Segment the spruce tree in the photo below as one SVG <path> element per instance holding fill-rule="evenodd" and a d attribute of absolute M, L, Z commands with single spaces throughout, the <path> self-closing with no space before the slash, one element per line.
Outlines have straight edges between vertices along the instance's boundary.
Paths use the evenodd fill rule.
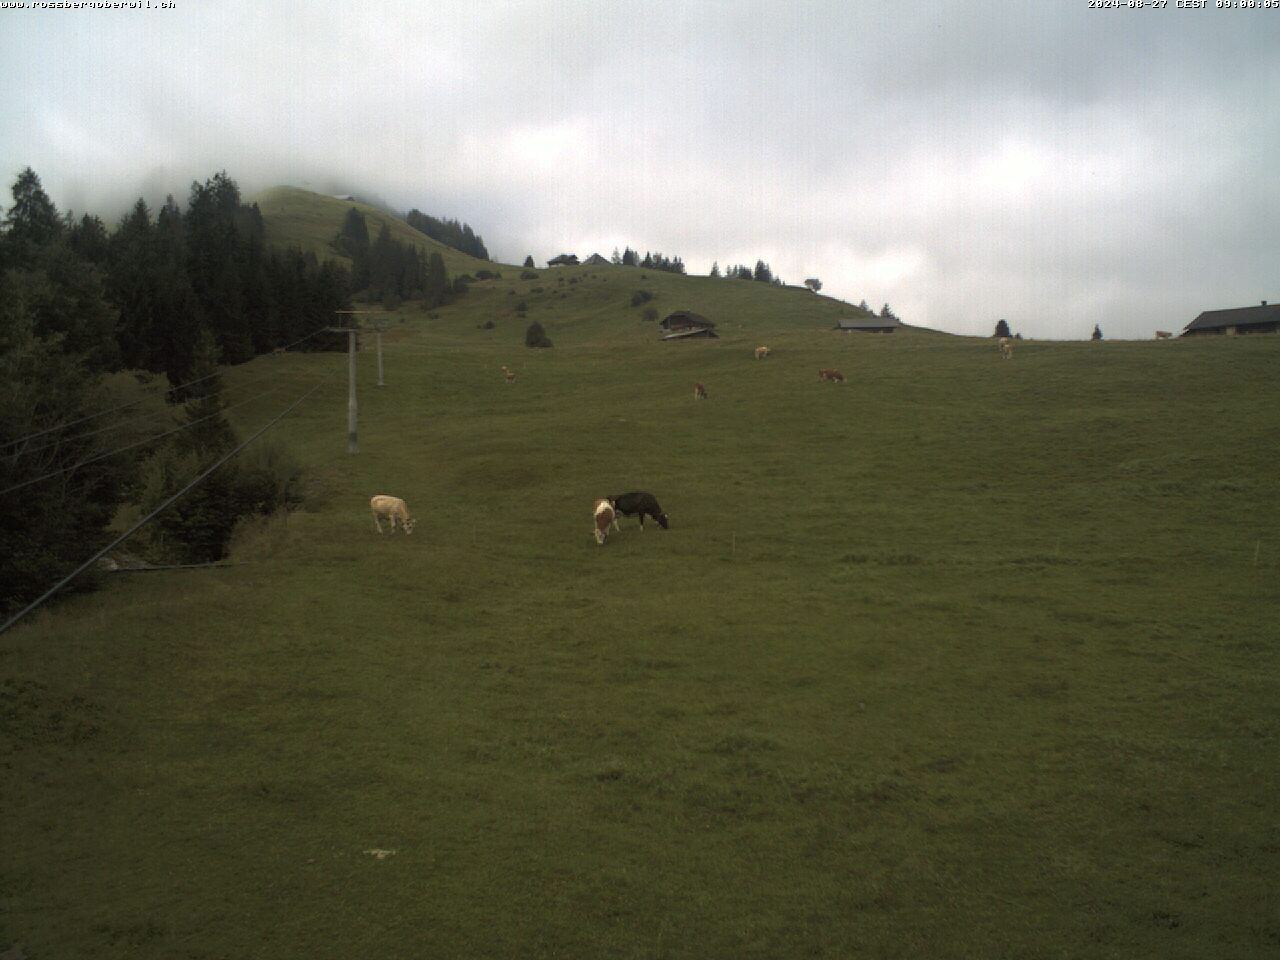
<path fill-rule="evenodd" d="M 432 252 L 428 258 L 423 297 L 425 307 L 430 309 L 444 305 L 448 301 L 450 293 L 449 281 L 442 256 L 437 252 Z"/>
<path fill-rule="evenodd" d="M 43 189 L 39 178 L 31 168 L 27 167 L 19 175 L 12 188 L 13 203 L 5 218 L 6 240 L 16 245 L 46 246 L 57 240 L 62 234 L 63 224 L 56 207 Z"/>

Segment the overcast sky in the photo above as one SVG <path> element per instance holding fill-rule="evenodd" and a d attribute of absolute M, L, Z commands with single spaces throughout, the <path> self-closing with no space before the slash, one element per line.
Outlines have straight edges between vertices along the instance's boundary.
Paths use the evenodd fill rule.
<path fill-rule="evenodd" d="M 178 1 L 170 10 L 0 10 L 0 206 L 20 169 L 33 166 L 59 209 L 97 212 L 113 226 L 128 199 L 174 193 L 183 204 L 191 181 L 225 168 L 248 194 L 278 183 L 349 192 L 469 223 L 504 263 L 633 247 L 682 257 L 691 273 L 762 259 L 789 283 L 820 277 L 826 294 L 879 309 L 887 301 L 903 320 L 958 333 L 987 335 L 1002 316 L 1023 336 L 1083 339 L 1099 323 L 1107 337 L 1150 337 L 1155 329 L 1179 330 L 1202 310 L 1280 301 L 1280 9 L 1153 8 L 1091 9 L 1088 0 L 936 0 L 930 3 L 668 0 L 311 3 Z"/>

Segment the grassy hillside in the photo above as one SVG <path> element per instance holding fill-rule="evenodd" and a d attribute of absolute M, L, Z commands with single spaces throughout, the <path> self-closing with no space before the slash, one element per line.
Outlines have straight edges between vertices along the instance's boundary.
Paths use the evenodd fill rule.
<path fill-rule="evenodd" d="M 713 313 L 721 331 L 733 331 L 740 318 L 750 317 L 788 327 L 798 323 L 833 326 L 836 317 L 861 316 L 863 312 L 832 298 L 816 296 L 804 287 L 776 287 L 760 283 L 740 281 L 711 282 L 705 278 L 681 276 L 658 271 L 612 266 L 539 269 L 539 281 L 518 282 L 522 268 L 481 260 L 459 252 L 424 235 L 379 208 L 367 204 L 342 200 L 293 187 L 276 187 L 254 198 L 264 217 L 268 242 L 282 246 L 299 246 L 322 259 L 343 259 L 330 244 L 341 228 L 348 209 L 354 206 L 365 214 L 371 238 L 386 223 L 393 238 L 429 252 L 441 252 L 449 275 L 475 274 L 481 269 L 502 272 L 503 280 L 482 282 L 462 307 L 463 312 L 487 311 L 490 316 L 517 319 L 514 307 L 523 299 L 532 312 L 530 320 L 552 318 L 562 330 L 580 332 L 584 325 L 608 339 L 618 334 L 616 325 L 599 326 L 600 322 L 637 318 L 645 306 L 653 306 L 664 315 L 679 308 Z M 631 310 L 631 294 L 641 289 L 660 295 L 656 301 Z"/>
<path fill-rule="evenodd" d="M 275 430 L 311 468 L 318 489 L 309 510 L 242 532 L 232 568 L 120 575 L 97 594 L 66 600 L 0 639 L 0 755 L 4 762 L 1 944 L 19 940 L 30 957 L 910 957 L 1260 957 L 1280 950 L 1280 837 L 1275 820 L 1280 700 L 1275 614 L 1280 596 L 1280 337 L 1133 343 L 1020 343 L 1007 363 L 990 342 L 909 331 L 881 337 L 830 332 L 842 304 L 802 292 L 606 267 L 481 283 L 434 321 L 408 309 L 385 337 L 386 387 L 377 389 L 372 350 L 360 354 L 361 453 L 345 454 L 345 357 L 269 356 L 228 372 L 233 400 L 274 376 L 290 387 L 238 422 L 248 431 L 321 375 L 332 384 Z M 591 539 L 591 498 L 636 488 L 654 491 L 673 521 L 666 533 L 627 522 L 603 549 Z M 717 320 L 721 340 L 663 344 L 628 296 L 643 286 L 661 314 L 685 306 Z M 366 505 L 376 492 L 404 496 L 419 521 L 412 537 L 376 535 Z M 521 346 L 527 321 L 541 319 L 556 347 L 535 352 Z M 818 383 L 818 367 L 841 367 L 845 384 Z"/>
<path fill-rule="evenodd" d="M 414 244 L 427 253 L 440 252 L 450 276 L 486 268 L 494 269 L 494 264 L 457 251 L 423 234 L 381 209 L 361 202 L 343 200 L 294 187 L 275 187 L 250 200 L 257 203 L 266 223 L 267 242 L 283 247 L 298 246 L 322 259 L 348 259 L 335 252 L 331 242 L 341 228 L 349 209 L 354 206 L 365 215 L 371 241 L 376 238 L 383 224 L 387 225 L 393 240 Z"/>

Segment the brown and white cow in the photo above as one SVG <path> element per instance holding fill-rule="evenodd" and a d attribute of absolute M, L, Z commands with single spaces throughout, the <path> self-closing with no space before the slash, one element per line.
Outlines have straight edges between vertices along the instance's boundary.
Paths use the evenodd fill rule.
<path fill-rule="evenodd" d="M 707 399 L 708 395 L 705 386 L 700 382 L 694 384 L 694 399 Z"/>
<path fill-rule="evenodd" d="M 505 379 L 508 384 L 511 384 L 515 382 L 516 376 L 514 372 L 509 369 L 506 365 L 502 365 L 502 370 Z"/>
<path fill-rule="evenodd" d="M 837 369 L 832 368 L 830 369 L 819 369 L 819 381 L 843 382 L 845 378 L 843 374 Z"/>
<path fill-rule="evenodd" d="M 770 352 L 770 348 L 767 346 L 758 346 L 754 352 L 755 359 L 759 360 L 767 357 Z"/>
<path fill-rule="evenodd" d="M 1170 339 L 1172 336 L 1172 332 L 1166 331 L 1156 330 L 1155 335 L 1156 339 Z"/>
<path fill-rule="evenodd" d="M 593 505 L 594 536 L 599 545 L 604 545 L 611 525 L 618 530 L 615 508 L 609 499 L 596 499 Z"/>
<path fill-rule="evenodd" d="M 1001 337 L 998 344 L 1001 355 L 1003 359 L 1011 359 L 1013 350 L 1012 341 L 1009 337 Z"/>
<path fill-rule="evenodd" d="M 380 519 L 389 519 L 391 526 L 391 532 L 394 533 L 398 521 L 406 535 L 412 534 L 416 521 L 410 517 L 407 505 L 403 499 L 385 495 L 377 495 L 371 498 L 370 504 L 377 532 L 382 533 Z"/>

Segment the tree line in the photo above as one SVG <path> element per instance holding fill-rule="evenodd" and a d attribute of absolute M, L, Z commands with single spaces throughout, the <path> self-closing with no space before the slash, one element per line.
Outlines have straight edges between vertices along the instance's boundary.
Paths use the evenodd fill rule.
<path fill-rule="evenodd" d="M 660 252 L 652 253 L 647 251 L 643 258 L 639 256 L 638 252 L 627 246 L 621 255 L 615 247 L 610 261 L 616 265 L 633 266 L 660 271 L 681 274 L 686 274 L 686 266 L 679 255 L 672 258 L 667 257 Z"/>
<path fill-rule="evenodd" d="M 440 219 L 426 215 L 413 208 L 405 217 L 406 222 L 412 227 L 422 233 L 454 249 L 488 261 L 489 256 L 482 239 L 468 224 L 450 219 Z"/>
<path fill-rule="evenodd" d="M 414 244 L 394 240 L 385 221 L 381 226 L 377 238 L 371 242 L 365 215 L 354 206 L 348 210 L 342 227 L 332 243 L 336 251 L 352 260 L 351 291 L 367 300 L 381 302 L 389 308 L 395 308 L 403 300 L 418 300 L 426 310 L 441 306 L 466 289 L 465 279 L 449 280 L 441 253 L 434 251 L 427 256 Z"/>

